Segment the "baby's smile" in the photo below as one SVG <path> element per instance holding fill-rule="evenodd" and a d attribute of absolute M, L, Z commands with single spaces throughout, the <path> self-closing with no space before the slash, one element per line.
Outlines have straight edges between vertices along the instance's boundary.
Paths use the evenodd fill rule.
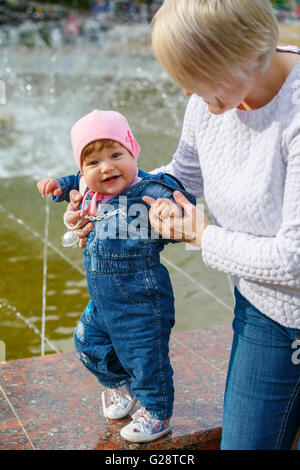
<path fill-rule="evenodd" d="M 119 193 L 129 185 L 134 179 L 137 173 L 137 166 L 134 158 L 127 149 L 117 142 L 113 142 L 110 146 L 101 148 L 100 145 L 94 149 L 91 153 L 86 156 L 83 162 L 82 169 L 86 184 L 93 191 L 105 194 Z"/>
<path fill-rule="evenodd" d="M 103 180 L 102 179 L 102 183 L 107 184 L 113 184 L 119 179 L 121 175 L 113 175 L 115 176 L 108 177 Z"/>

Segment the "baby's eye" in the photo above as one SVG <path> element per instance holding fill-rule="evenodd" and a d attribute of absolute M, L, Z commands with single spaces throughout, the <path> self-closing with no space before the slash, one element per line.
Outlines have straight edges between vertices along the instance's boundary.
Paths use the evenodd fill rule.
<path fill-rule="evenodd" d="M 95 160 L 96 161 L 90 161 L 88 164 L 88 166 L 93 166 L 97 164 L 99 162 Z"/>
<path fill-rule="evenodd" d="M 111 158 L 114 159 L 118 158 L 121 154 L 119 153 L 114 153 Z"/>

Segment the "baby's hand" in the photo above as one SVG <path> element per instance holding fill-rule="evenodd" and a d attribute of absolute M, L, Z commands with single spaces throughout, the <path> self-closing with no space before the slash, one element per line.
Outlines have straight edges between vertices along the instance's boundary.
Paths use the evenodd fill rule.
<path fill-rule="evenodd" d="M 161 220 L 168 218 L 174 217 L 178 218 L 182 217 L 183 213 L 181 207 L 180 207 L 169 199 L 160 198 L 156 200 L 148 196 L 144 196 L 143 199 L 145 202 L 151 206 L 152 212 L 153 215 Z"/>
<path fill-rule="evenodd" d="M 42 180 L 41 180 L 37 183 L 37 187 L 39 191 L 43 197 L 50 195 L 58 196 L 62 194 L 62 191 L 60 185 L 56 179 L 51 178 L 47 178 Z"/>

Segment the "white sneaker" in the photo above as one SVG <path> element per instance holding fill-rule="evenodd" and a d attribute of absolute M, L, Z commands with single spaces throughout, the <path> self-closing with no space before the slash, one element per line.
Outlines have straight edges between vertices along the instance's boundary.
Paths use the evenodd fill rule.
<path fill-rule="evenodd" d="M 106 418 L 115 419 L 120 419 L 126 416 L 131 411 L 135 404 L 137 400 L 133 394 L 129 383 L 127 383 L 122 386 L 115 388 L 111 389 L 107 388 L 102 392 L 102 401 L 103 413 Z"/>
<path fill-rule="evenodd" d="M 155 440 L 168 433 L 171 429 L 170 419 L 164 420 L 160 420 L 156 418 L 148 411 L 144 408 L 141 408 L 132 416 L 133 420 L 121 430 L 120 435 L 125 439 L 131 442 L 149 442 Z"/>

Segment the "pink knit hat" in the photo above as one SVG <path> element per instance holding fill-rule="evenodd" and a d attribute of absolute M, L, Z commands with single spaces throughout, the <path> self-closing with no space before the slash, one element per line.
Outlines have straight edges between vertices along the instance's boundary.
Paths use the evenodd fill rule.
<path fill-rule="evenodd" d="M 81 171 L 81 154 L 84 148 L 91 142 L 102 139 L 109 139 L 117 141 L 125 147 L 133 156 L 137 160 L 141 148 L 134 138 L 126 118 L 120 113 L 113 111 L 94 110 L 75 123 L 71 130 L 71 139 L 76 166 L 77 165 Z"/>

